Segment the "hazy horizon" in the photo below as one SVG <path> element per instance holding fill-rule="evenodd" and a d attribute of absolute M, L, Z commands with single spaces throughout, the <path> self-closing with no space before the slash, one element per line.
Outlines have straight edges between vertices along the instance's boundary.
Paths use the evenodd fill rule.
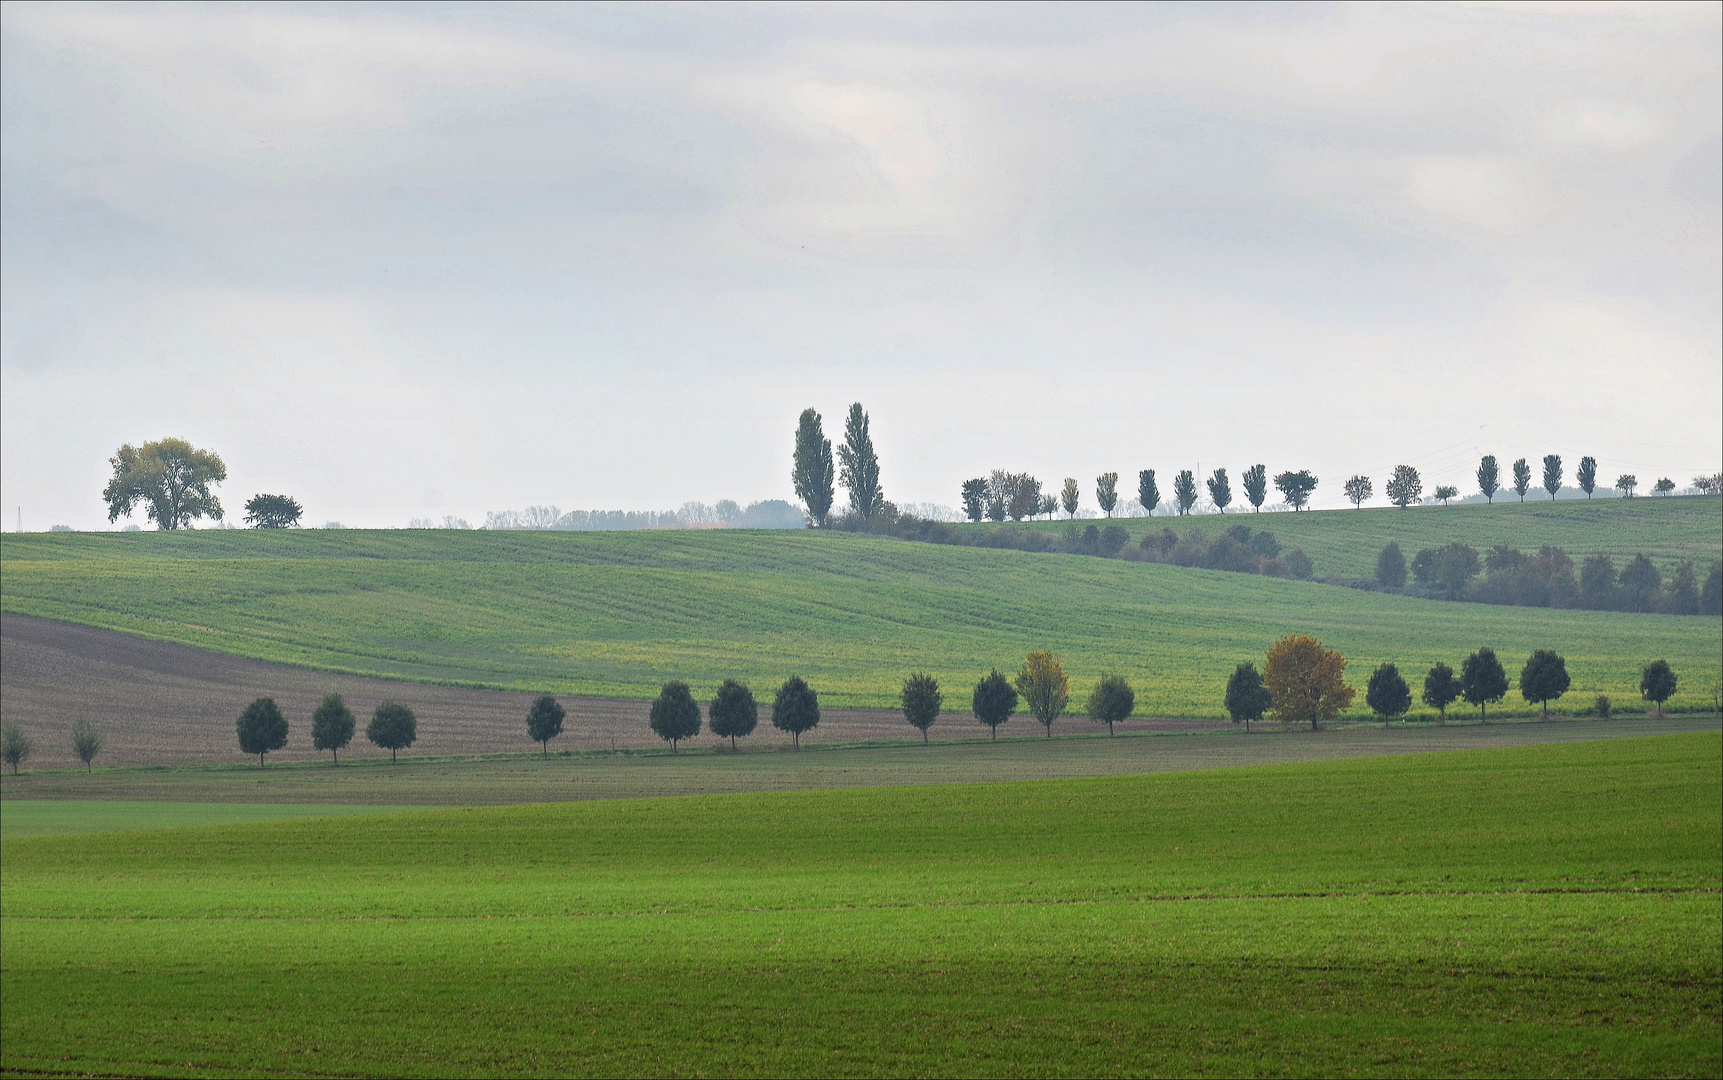
<path fill-rule="evenodd" d="M 787 499 L 796 414 L 816 407 L 835 445 L 850 401 L 869 410 L 887 499 L 958 506 L 961 481 L 997 468 L 1034 473 L 1049 488 L 1115 470 L 1129 499 L 1138 469 L 1156 468 L 1164 494 L 1177 470 L 1310 469 L 1322 479 L 1312 505 L 1340 507 L 1349 474 L 1384 480 L 1402 462 L 1469 496 L 1478 455 L 1519 458 L 1596 456 L 1601 486 L 1623 473 L 1687 484 L 1723 467 L 1723 12 L 1719 5 L 761 6 L 86 6 L 15 3 L 0 9 L 0 471 L 3 528 L 109 528 L 100 493 L 117 446 L 176 435 L 223 455 L 228 520 L 259 491 L 298 497 L 310 525 L 386 526 L 554 503 L 566 510 L 667 510 L 691 501 Z"/>

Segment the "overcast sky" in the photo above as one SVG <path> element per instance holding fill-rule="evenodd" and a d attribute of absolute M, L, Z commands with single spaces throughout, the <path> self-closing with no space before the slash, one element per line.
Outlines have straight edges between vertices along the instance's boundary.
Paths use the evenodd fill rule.
<path fill-rule="evenodd" d="M 956 504 L 961 480 L 999 466 L 1092 487 L 1098 472 L 1228 467 L 1312 468 L 1319 505 L 1340 505 L 1343 478 L 1409 463 L 1468 492 L 1477 456 L 1596 455 L 1601 473 L 1689 479 L 1723 466 L 1723 7 L 1700 5 L 901 6 L 4 6 L 0 87 L 0 465 L 6 528 L 108 527 L 100 493 L 116 446 L 175 434 L 223 455 L 230 518 L 257 491 L 298 496 L 310 522 L 379 526 L 548 503 L 570 508 L 671 508 L 687 500 L 786 498 L 796 414 L 815 406 L 836 442 L 850 401 L 868 407 L 888 498 Z"/>

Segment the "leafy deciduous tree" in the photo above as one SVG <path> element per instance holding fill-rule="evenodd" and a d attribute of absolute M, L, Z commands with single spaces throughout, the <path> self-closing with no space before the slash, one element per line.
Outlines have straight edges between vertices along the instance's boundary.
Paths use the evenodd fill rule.
<path fill-rule="evenodd" d="M 1421 478 L 1417 469 L 1408 465 L 1398 465 L 1384 488 L 1390 502 L 1402 509 L 1411 503 L 1420 502 L 1422 489 Z"/>
<path fill-rule="evenodd" d="M 1016 709 L 1019 698 L 1017 691 L 1006 677 L 995 668 L 978 682 L 972 697 L 972 711 L 979 721 L 990 728 L 991 737 L 996 740 L 998 726 L 1007 721 Z"/>
<path fill-rule="evenodd" d="M 1264 684 L 1261 676 L 1251 661 L 1237 665 L 1227 684 L 1224 702 L 1226 710 L 1235 724 L 1243 722 L 1248 733 L 1251 720 L 1258 720 L 1273 706 L 1273 697 Z"/>
<path fill-rule="evenodd" d="M 851 514 L 868 520 L 883 507 L 884 497 L 879 481 L 879 465 L 869 431 L 869 417 L 857 401 L 850 408 L 846 421 L 844 443 L 838 450 L 841 481 L 849 492 Z"/>
<path fill-rule="evenodd" d="M 1102 510 L 1105 516 L 1109 518 L 1118 501 L 1117 487 L 1118 473 L 1109 471 L 1100 475 L 1096 478 L 1096 492 L 1097 504 Z"/>
<path fill-rule="evenodd" d="M 13 769 L 14 774 L 17 775 L 21 764 L 33 753 L 34 743 L 18 723 L 7 723 L 0 731 L 0 758 Z"/>
<path fill-rule="evenodd" d="M 1294 634 L 1283 636 L 1268 651 L 1262 679 L 1273 698 L 1275 717 L 1285 725 L 1309 720 L 1314 731 L 1318 729 L 1319 721 L 1331 719 L 1351 704 L 1356 691 L 1344 684 L 1345 658 L 1337 651 L 1328 651 L 1310 635 Z"/>
<path fill-rule="evenodd" d="M 548 757 L 548 741 L 562 733 L 565 710 L 552 695 L 546 694 L 538 697 L 529 710 L 527 718 L 527 726 L 530 739 L 541 742 L 543 756 Z"/>
<path fill-rule="evenodd" d="M 1678 679 L 1666 660 L 1659 659 L 1643 668 L 1640 688 L 1643 699 L 1655 703 L 1657 715 L 1661 718 L 1663 703 L 1674 694 L 1678 686 Z"/>
<path fill-rule="evenodd" d="M 1306 469 L 1295 472 L 1288 471 L 1276 476 L 1274 482 L 1277 489 L 1281 491 L 1287 503 L 1293 506 L 1295 511 L 1303 508 L 1318 484 L 1317 478 Z"/>
<path fill-rule="evenodd" d="M 1500 490 L 1499 477 L 1499 469 L 1496 457 L 1492 455 L 1484 455 L 1476 472 L 1476 477 L 1481 493 L 1485 495 L 1488 503 L 1493 503 L 1493 495 Z"/>
<path fill-rule="evenodd" d="M 1063 508 L 1069 517 L 1074 517 L 1079 506 L 1080 498 L 1080 489 L 1077 479 L 1067 477 L 1064 482 L 1060 497 Z"/>
<path fill-rule="evenodd" d="M 219 499 L 210 491 L 211 485 L 226 480 L 226 466 L 215 452 L 195 449 L 183 439 L 167 438 L 135 447 L 125 443 L 109 461 L 114 472 L 102 495 L 109 508 L 110 522 L 130 513 L 139 502 L 147 504 L 147 515 L 163 531 L 186 528 L 192 520 L 208 517 L 220 521 L 223 513 Z"/>
<path fill-rule="evenodd" d="M 1662 496 L 1666 496 L 1672 493 L 1675 489 L 1675 483 L 1671 478 L 1665 477 L 1659 479 L 1654 486 L 1653 490 L 1656 495 Z"/>
<path fill-rule="evenodd" d="M 294 499 L 285 495 L 258 494 L 246 502 L 244 520 L 255 528 L 295 528 L 299 526 L 299 519 L 303 512 L 302 506 Z"/>
<path fill-rule="evenodd" d="M 313 747 L 319 751 L 327 750 L 332 752 L 334 763 L 338 767 L 339 750 L 346 747 L 350 742 L 356 730 L 356 719 L 339 694 L 331 693 L 325 695 L 313 715 L 312 722 Z"/>
<path fill-rule="evenodd" d="M 1638 479 L 1632 474 L 1621 474 L 1617 479 L 1614 485 L 1616 489 L 1622 492 L 1622 496 L 1626 498 L 1633 498 Z"/>
<path fill-rule="evenodd" d="M 1526 458 L 1516 459 L 1512 466 L 1513 482 L 1513 489 L 1518 496 L 1522 504 L 1529 489 L 1531 482 L 1531 469 Z"/>
<path fill-rule="evenodd" d="M 264 764 L 264 756 L 267 752 L 285 747 L 288 735 L 288 723 L 273 699 L 268 697 L 260 697 L 249 704 L 239 717 L 236 726 L 239 744 L 243 753 L 259 755 L 261 768 Z"/>
<path fill-rule="evenodd" d="M 800 676 L 792 676 L 779 689 L 775 698 L 772 718 L 774 727 L 792 734 L 795 747 L 799 751 L 799 735 L 817 726 L 821 717 L 816 693 Z"/>
<path fill-rule="evenodd" d="M 796 495 L 803 503 L 811 524 L 818 528 L 825 525 L 829 517 L 834 497 L 834 482 L 835 476 L 831 443 L 823 434 L 822 417 L 813 408 L 807 408 L 800 415 L 794 448 L 792 478 Z"/>
<path fill-rule="evenodd" d="M 1110 738 L 1113 734 L 1115 722 L 1128 718 L 1135 706 L 1135 695 L 1129 684 L 1123 677 L 1110 673 L 1103 673 L 1096 687 L 1089 696 L 1086 703 L 1086 712 L 1091 720 L 1107 724 Z"/>
<path fill-rule="evenodd" d="M 1427 706 L 1437 708 L 1439 712 L 1439 724 L 1445 723 L 1445 711 L 1447 707 L 1462 696 L 1463 688 L 1453 669 L 1444 663 L 1438 662 L 1429 670 L 1424 681 L 1422 696 L 1423 703 Z"/>
<path fill-rule="evenodd" d="M 649 714 L 649 725 L 652 731 L 665 741 L 671 742 L 674 754 L 679 752 L 678 745 L 681 740 L 693 738 L 699 733 L 701 726 L 700 708 L 691 693 L 687 682 L 673 680 L 663 685 L 660 695 L 652 703 Z"/>
<path fill-rule="evenodd" d="M 1187 469 L 1179 472 L 1175 478 L 1174 493 L 1177 511 L 1181 516 L 1188 515 L 1198 500 L 1198 492 L 1193 472 Z"/>
<path fill-rule="evenodd" d="M 1457 487 L 1450 485 L 1439 485 L 1434 489 L 1433 497 L 1445 506 L 1452 499 L 1458 497 L 1459 492 Z"/>
<path fill-rule="evenodd" d="M 1548 649 L 1534 650 L 1523 669 L 1519 679 L 1519 688 L 1523 698 L 1528 702 L 1538 702 L 1542 707 L 1544 719 L 1548 718 L 1548 702 L 1562 696 L 1570 686 L 1570 679 L 1565 667 L 1565 659 Z"/>
<path fill-rule="evenodd" d="M 1146 513 L 1152 514 L 1160 502 L 1160 494 L 1156 480 L 1155 469 L 1146 469 L 1139 472 L 1139 484 L 1138 501 Z"/>
<path fill-rule="evenodd" d="M 1399 588 L 1404 587 L 1407 574 L 1406 562 L 1397 541 L 1390 541 L 1379 553 L 1376 568 L 1376 576 L 1378 583 L 1387 588 Z"/>
<path fill-rule="evenodd" d="M 905 681 L 901 696 L 901 704 L 906 721 L 921 732 L 924 738 L 924 746 L 928 741 L 928 730 L 937 719 L 941 710 L 943 698 L 936 677 L 923 673 L 914 673 Z"/>
<path fill-rule="evenodd" d="M 1460 676 L 1462 695 L 1468 703 L 1479 706 L 1481 720 L 1487 721 L 1487 704 L 1502 700 L 1510 687 L 1505 671 L 1493 650 L 1484 646 L 1463 660 Z"/>
<path fill-rule="evenodd" d="M 1052 724 L 1062 713 L 1069 700 L 1069 679 L 1057 657 L 1050 651 L 1030 651 L 1016 679 L 1016 688 L 1029 710 L 1044 726 L 1050 739 Z"/>
<path fill-rule="evenodd" d="M 1362 502 L 1370 499 L 1373 494 L 1373 482 L 1367 477 L 1361 474 L 1350 477 L 1343 485 L 1343 495 L 1354 504 L 1355 509 L 1360 509 Z"/>
<path fill-rule="evenodd" d="M 980 522 L 986 513 L 987 478 L 974 478 L 963 482 L 962 488 L 962 501 L 965 513 L 971 522 Z"/>
<path fill-rule="evenodd" d="M 87 773 L 93 771 L 93 760 L 103 748 L 104 738 L 87 718 L 80 718 L 74 726 L 72 733 L 72 743 L 74 751 L 80 760 L 86 765 Z"/>
<path fill-rule="evenodd" d="M 1596 487 L 1597 475 L 1597 463 L 1595 458 L 1589 455 L 1581 458 L 1576 474 L 1576 481 L 1587 497 L 1591 498 Z"/>
<path fill-rule="evenodd" d="M 736 749 L 736 738 L 749 736 L 756 729 L 758 715 L 757 704 L 750 688 L 734 679 L 725 679 L 708 707 L 709 728 L 715 736 L 731 739 L 732 751 Z"/>
<path fill-rule="evenodd" d="M 1226 507 L 1231 503 L 1233 497 L 1228 476 L 1224 468 L 1217 468 L 1212 475 L 1205 483 L 1212 502 L 1223 515 Z"/>
<path fill-rule="evenodd" d="M 1375 714 L 1383 719 L 1385 729 L 1392 718 L 1404 715 L 1411 706 L 1411 690 L 1393 662 L 1378 665 L 1370 677 L 1366 691 L 1366 704 Z"/>
<path fill-rule="evenodd" d="M 1256 464 L 1246 469 L 1242 476 L 1242 483 L 1247 499 L 1253 507 L 1253 512 L 1260 512 L 1260 508 L 1266 498 L 1268 480 L 1265 464 Z"/>
<path fill-rule="evenodd" d="M 371 744 L 391 751 L 391 761 L 395 762 L 399 750 L 409 748 L 416 739 L 416 716 L 408 706 L 392 701 L 386 701 L 379 704 L 367 726 L 366 735 Z"/>

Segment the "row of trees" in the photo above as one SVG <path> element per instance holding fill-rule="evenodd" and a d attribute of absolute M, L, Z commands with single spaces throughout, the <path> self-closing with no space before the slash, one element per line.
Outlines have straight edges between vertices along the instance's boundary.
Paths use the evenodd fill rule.
<path fill-rule="evenodd" d="M 172 437 L 139 445 L 123 444 L 109 460 L 112 475 L 103 492 L 110 523 L 130 514 L 141 504 L 148 518 L 162 530 L 188 529 L 192 521 L 205 518 L 221 521 L 225 511 L 212 489 L 227 477 L 226 465 L 215 451 L 194 448 L 188 441 Z M 303 511 L 300 503 L 286 495 L 259 494 L 247 501 L 245 521 L 254 528 L 296 528 Z"/>
<path fill-rule="evenodd" d="M 21 764 L 33 754 L 35 749 L 35 743 L 18 723 L 8 723 L 0 731 L 0 759 L 12 768 L 14 775 L 18 774 Z M 95 758 L 103 748 L 105 739 L 88 719 L 82 718 L 75 723 L 71 733 L 71 744 L 75 754 L 89 771 Z"/>
<path fill-rule="evenodd" d="M 841 480 L 848 492 L 850 516 L 866 521 L 886 507 L 879 475 L 879 464 L 869 430 L 869 419 L 860 402 L 852 403 L 846 420 L 844 444 L 838 448 L 835 464 L 831 442 L 824 434 L 822 416 L 812 408 L 804 410 L 799 418 L 793 454 L 792 481 L 797 497 L 803 502 L 810 524 L 821 528 L 829 522 L 835 495 L 835 482 Z"/>
<path fill-rule="evenodd" d="M 995 470 L 988 476 L 965 480 L 960 490 L 964 514 L 973 522 L 1014 520 L 1038 517 L 1051 518 L 1062 509 L 1069 518 L 1077 516 L 1083 495 L 1078 480 L 1067 477 L 1057 494 L 1044 490 L 1041 482 L 1030 474 Z M 1273 478 L 1273 484 L 1296 511 L 1305 507 L 1319 480 L 1307 470 L 1283 472 Z M 1190 514 L 1200 500 L 1198 480 L 1188 468 L 1175 475 L 1170 505 L 1180 516 Z M 1244 496 L 1257 512 L 1266 501 L 1269 482 L 1265 464 L 1248 467 L 1241 477 Z M 1107 472 L 1096 476 L 1094 494 L 1097 505 L 1109 519 L 1120 505 L 1119 473 Z M 1231 481 L 1225 468 L 1217 468 L 1203 483 L 1212 505 L 1223 512 L 1235 501 Z M 1155 469 L 1140 470 L 1135 502 L 1148 514 L 1164 504 Z"/>
<path fill-rule="evenodd" d="M 267 753 L 285 748 L 290 725 L 272 697 L 259 697 L 248 705 L 238 718 L 236 726 L 240 749 L 247 754 L 257 754 L 261 768 Z M 356 719 L 339 694 L 326 694 L 312 716 L 312 740 L 316 751 L 331 751 L 335 765 L 339 765 L 339 752 L 350 743 L 356 731 Z M 409 707 L 393 701 L 384 701 L 377 706 L 366 728 L 366 737 L 372 744 L 391 751 L 391 761 L 396 760 L 397 751 L 410 747 L 416 739 L 416 717 Z"/>
<path fill-rule="evenodd" d="M 1228 681 L 1223 702 L 1232 721 L 1246 726 L 1270 712 L 1284 725 L 1308 722 L 1315 731 L 1321 721 L 1330 720 L 1351 705 L 1356 691 L 1344 683 L 1345 658 L 1308 635 L 1295 634 L 1282 637 L 1268 651 L 1263 671 L 1259 673 L 1252 662 L 1239 663 Z M 1510 689 L 1508 674 L 1493 649 L 1484 646 L 1464 659 L 1458 674 L 1447 664 L 1438 662 L 1424 676 L 1421 698 L 1425 705 L 1438 710 L 1438 723 L 1445 722 L 1446 708 L 1461 699 L 1480 708 L 1480 720 L 1487 722 L 1487 706 L 1502 701 Z M 1535 649 L 1520 671 L 1518 689 L 1526 702 L 1539 705 L 1547 719 L 1549 703 L 1562 697 L 1572 684 L 1563 657 L 1549 649 Z M 1377 666 L 1366 686 L 1366 705 L 1385 723 L 1408 713 L 1412 703 L 1412 690 L 1394 662 Z M 1661 712 L 1662 704 L 1677 691 L 1678 679 L 1666 661 L 1659 659 L 1642 668 L 1640 694 Z M 1609 714 L 1608 697 L 1599 697 L 1594 707 L 1603 717 Z"/>
<path fill-rule="evenodd" d="M 1723 563 L 1713 562 L 1702 585 L 1692 560 L 1680 559 L 1668 579 L 1644 553 L 1637 554 L 1618 572 L 1611 557 L 1600 553 L 1586 557 L 1578 568 L 1562 548 L 1547 544 L 1531 555 L 1507 545 L 1496 545 L 1481 557 L 1477 549 L 1459 542 L 1419 551 L 1409 565 L 1397 542 L 1392 541 L 1379 551 L 1374 581 L 1382 588 L 1442 598 L 1504 605 L 1668 613 L 1682 615 L 1723 615 Z"/>

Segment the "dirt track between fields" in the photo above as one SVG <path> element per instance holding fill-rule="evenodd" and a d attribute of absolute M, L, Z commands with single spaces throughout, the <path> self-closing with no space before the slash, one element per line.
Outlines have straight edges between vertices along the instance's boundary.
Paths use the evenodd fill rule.
<path fill-rule="evenodd" d="M 310 748 L 310 715 L 326 692 L 340 693 L 359 720 L 359 732 L 343 758 L 388 757 L 364 739 L 363 726 L 378 703 L 392 698 L 411 706 L 418 719 L 417 756 L 531 751 L 524 725 L 530 694 L 436 686 L 327 673 L 247 659 L 108 631 L 20 615 L 0 614 L 0 720 L 19 723 L 37 744 L 31 763 L 46 768 L 75 764 L 68 733 L 79 718 L 88 717 L 107 739 L 99 763 L 110 766 L 227 763 L 241 761 L 233 725 L 242 709 L 257 696 L 273 696 L 290 722 L 289 744 L 271 760 L 303 760 L 328 756 Z M 582 750 L 663 745 L 648 728 L 646 702 L 559 696 L 568 715 L 554 749 Z M 912 738 L 916 736 L 896 711 L 823 709 L 820 725 L 803 742 L 839 742 Z M 985 739 L 988 732 L 965 711 L 944 714 L 934 730 L 939 737 Z M 1119 730 L 1196 730 L 1231 726 L 1217 721 L 1131 720 Z M 763 706 L 754 742 L 788 743 L 790 738 L 770 726 L 770 706 Z M 1017 734 L 1038 729 L 1031 718 L 1018 716 L 1005 729 Z M 1061 720 L 1055 730 L 1089 728 L 1086 718 Z M 695 744 L 712 744 L 712 736 L 703 733 Z"/>

